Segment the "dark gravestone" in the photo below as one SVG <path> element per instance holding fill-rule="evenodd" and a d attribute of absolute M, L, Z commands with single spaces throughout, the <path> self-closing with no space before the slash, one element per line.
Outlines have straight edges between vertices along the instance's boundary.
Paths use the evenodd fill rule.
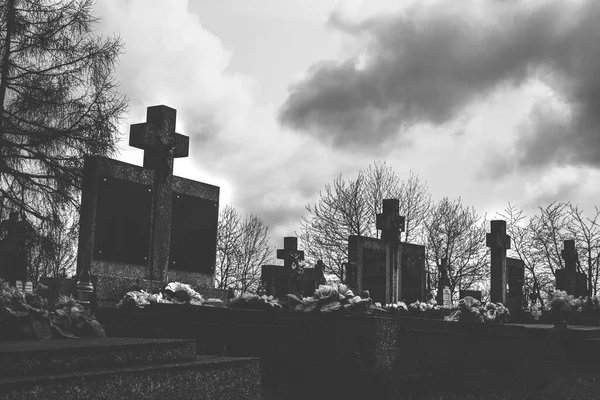
<path fill-rule="evenodd" d="M 407 303 L 411 303 L 417 301 L 426 301 L 426 291 L 425 247 L 420 245 L 405 243 L 399 243 L 401 271 L 401 299 Z"/>
<path fill-rule="evenodd" d="M 486 245 L 491 248 L 491 274 L 490 297 L 492 302 L 499 302 L 506 306 L 506 286 L 507 282 L 506 265 L 506 250 L 510 248 L 510 237 L 506 233 L 506 221 L 500 220 L 491 220 L 491 233 L 486 233 Z"/>
<path fill-rule="evenodd" d="M 300 261 L 304 261 L 304 252 L 298 249 L 298 241 L 297 237 L 284 237 L 284 249 L 277 249 L 277 258 L 284 261 L 284 269 L 289 272 L 288 277 L 288 293 L 302 294 L 302 286 L 300 274 Z"/>
<path fill-rule="evenodd" d="M 436 300 L 438 305 L 443 305 L 443 291 L 445 287 L 450 287 L 450 283 L 449 276 L 448 272 L 449 268 L 447 264 L 447 258 L 442 258 L 441 264 L 438 268 L 439 276 L 437 292 Z"/>
<path fill-rule="evenodd" d="M 578 256 L 574 240 L 564 240 L 564 248 L 561 253 L 562 257 L 565 262 L 565 268 L 556 270 L 555 273 L 557 290 L 562 290 L 576 297 L 587 295 L 587 281 L 585 273 L 577 272 L 576 268 L 578 260 Z"/>
<path fill-rule="evenodd" d="M 387 244 L 387 266 L 385 271 L 386 281 L 386 290 L 385 295 L 386 303 L 397 302 L 403 294 L 400 282 L 403 281 L 402 272 L 399 268 L 398 251 L 398 246 L 400 242 L 400 232 L 404 231 L 405 222 L 405 218 L 399 215 L 399 199 L 383 199 L 382 213 L 376 215 L 376 225 L 377 229 L 382 231 L 381 240 Z"/>
<path fill-rule="evenodd" d="M 18 213 L 13 211 L 9 214 L 9 219 L 5 220 L 0 223 L 0 277 L 13 285 L 17 281 L 26 282 L 28 277 L 27 239 L 30 232 L 30 228 L 27 222 L 19 220 Z"/>
<path fill-rule="evenodd" d="M 172 175 L 174 158 L 187 156 L 189 139 L 175 132 L 176 110 L 163 106 L 154 106 L 147 109 L 147 123 L 131 125 L 130 145 L 144 150 L 144 163 L 143 168 L 103 157 L 85 157 L 78 256 L 78 274 L 85 269 L 98 276 L 98 300 L 109 305 L 116 303 L 130 289 L 156 290 L 168 281 L 179 281 L 199 287 L 214 288 L 214 267 L 216 263 L 216 243 L 219 191 L 218 187 Z"/>
<path fill-rule="evenodd" d="M 289 287 L 289 283 L 291 271 L 291 267 L 287 267 L 278 265 L 263 265 L 261 268 L 261 283 L 265 290 L 265 295 L 271 295 L 285 302 L 287 294 L 290 293 Z"/>
<path fill-rule="evenodd" d="M 482 297 L 482 292 L 478 290 L 460 290 L 459 295 L 460 299 L 462 299 L 468 296 L 472 297 L 477 300 L 480 301 L 481 301 Z"/>
<path fill-rule="evenodd" d="M 198 262 L 202 260 L 212 260 L 216 258 L 217 236 L 213 233 L 217 231 L 218 219 L 218 211 L 214 202 L 209 200 L 188 195 L 176 193 L 173 200 L 173 214 L 171 232 L 171 248 L 169 269 L 177 271 L 198 272 L 210 275 L 214 274 L 214 264 L 210 262 Z"/>
<path fill-rule="evenodd" d="M 318 260 L 314 267 L 312 268 L 305 267 L 302 274 L 300 283 L 302 288 L 302 295 L 305 297 L 312 297 L 319 286 L 326 284 L 326 280 L 324 274 L 325 265 L 322 260 Z"/>
<path fill-rule="evenodd" d="M 265 289 L 267 295 L 272 295 L 278 298 L 282 304 L 287 304 L 287 294 L 302 294 L 303 290 L 299 275 L 299 262 L 304 260 L 304 252 L 298 249 L 298 239 L 295 237 L 284 237 L 284 249 L 277 249 L 277 258 L 284 261 L 284 266 L 274 265 L 263 265 L 261 268 L 261 284 Z"/>
<path fill-rule="evenodd" d="M 150 247 L 152 205 L 152 189 L 150 185 L 146 185 L 108 176 L 99 176 L 98 181 L 98 198 L 96 231 L 94 247 L 96 259 L 104 261 L 141 265 L 147 265 Z"/>
<path fill-rule="evenodd" d="M 381 302 L 383 305 L 386 301 L 386 279 L 388 267 L 387 257 L 388 245 L 383 240 L 373 238 L 351 235 L 348 239 L 348 264 L 349 275 L 355 275 L 350 277 L 351 285 L 354 283 L 355 294 L 359 294 L 365 290 L 369 290 L 371 297 L 374 302 Z"/>
<path fill-rule="evenodd" d="M 362 262 L 363 262 L 362 274 L 363 290 L 369 290 L 372 299 L 376 302 L 386 303 L 386 255 L 385 251 L 381 250 L 367 248 L 363 248 Z"/>
<path fill-rule="evenodd" d="M 526 301 L 524 291 L 525 268 L 524 263 L 521 259 L 507 258 L 506 261 L 507 269 L 508 283 L 507 308 L 512 312 L 518 312 L 523 310 Z"/>

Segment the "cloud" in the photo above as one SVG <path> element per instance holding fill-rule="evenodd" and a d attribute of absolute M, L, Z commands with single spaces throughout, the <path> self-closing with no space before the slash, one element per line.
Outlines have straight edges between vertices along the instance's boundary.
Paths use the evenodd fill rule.
<path fill-rule="evenodd" d="M 391 137 L 402 135 L 417 124 L 443 125 L 462 116 L 469 106 L 482 102 L 499 90 L 520 88 L 532 80 L 541 80 L 560 96 L 572 111 L 572 120 L 565 123 L 538 109 L 532 112 L 530 128 L 519 143 L 519 165 L 539 165 L 550 162 L 596 164 L 600 161 L 600 66 L 600 3 L 594 0 L 522 1 L 464 0 L 459 2 L 443 1 L 428 1 L 418 2 L 400 13 L 375 16 L 361 20 L 349 20 L 339 12 L 331 14 L 330 24 L 340 31 L 365 42 L 361 52 L 342 61 L 316 63 L 306 74 L 305 78 L 290 87 L 288 98 L 280 109 L 279 120 L 283 124 L 308 133 L 338 147 L 375 148 L 386 144 Z"/>
<path fill-rule="evenodd" d="M 221 39 L 205 28 L 187 1 L 128 0 L 97 2 L 96 13 L 101 19 L 100 31 L 105 35 L 118 34 L 123 38 L 125 53 L 121 56 L 116 72 L 122 90 L 130 100 L 130 115 L 121 128 L 123 138 L 121 160 L 141 165 L 142 151 L 128 147 L 129 125 L 145 121 L 146 106 L 164 104 L 177 109 L 177 131 L 190 137 L 190 153 L 188 158 L 175 160 L 174 174 L 222 187 L 220 203 L 233 205 L 242 213 L 253 213 L 263 219 L 270 228 L 270 233 L 276 242 L 283 236 L 293 234 L 292 223 L 297 223 L 304 211 L 304 206 L 313 199 L 315 192 L 338 171 L 332 172 L 340 163 L 317 141 L 281 128 L 276 121 L 276 109 L 270 104 L 259 103 L 256 94 L 256 83 L 251 76 L 228 71 L 229 63 L 234 54 Z M 308 178 L 318 171 L 323 180 L 314 181 Z"/>

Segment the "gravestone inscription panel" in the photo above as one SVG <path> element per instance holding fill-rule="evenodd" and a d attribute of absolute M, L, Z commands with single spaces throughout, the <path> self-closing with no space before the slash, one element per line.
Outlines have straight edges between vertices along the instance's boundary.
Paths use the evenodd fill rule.
<path fill-rule="evenodd" d="M 425 246 L 413 244 L 404 242 L 399 245 L 400 254 L 401 276 L 401 295 L 404 302 L 411 303 L 417 301 L 425 301 L 426 291 L 425 256 Z"/>
<path fill-rule="evenodd" d="M 512 312 L 517 312 L 523 310 L 526 301 L 524 293 L 525 266 L 523 260 L 507 257 L 506 260 L 508 283 L 507 304 L 507 308 Z"/>
<path fill-rule="evenodd" d="M 362 272 L 362 281 L 365 288 L 370 291 L 371 298 L 376 302 L 380 302 L 385 303 L 386 279 L 386 251 L 378 249 L 367 248 L 363 248 L 362 261 L 363 265 Z"/>
<path fill-rule="evenodd" d="M 173 201 L 173 209 L 171 235 L 170 270 L 213 274 L 215 269 L 217 238 L 213 233 L 217 231 L 218 218 L 218 202 L 179 193 L 175 193 Z"/>
<path fill-rule="evenodd" d="M 386 284 L 388 284 L 386 277 L 389 272 L 387 269 L 387 244 L 383 240 L 368 237 L 364 237 L 353 235 L 348 238 L 348 264 L 355 266 L 355 275 L 357 294 L 360 294 L 364 290 L 369 290 L 371 297 L 374 302 L 380 302 L 385 305 L 386 299 Z"/>
<path fill-rule="evenodd" d="M 152 207 L 152 189 L 150 185 L 146 185 L 108 176 L 99 176 L 98 181 L 97 221 L 95 241 L 94 245 L 95 257 L 99 260 L 140 265 L 147 265 L 151 233 L 150 226 Z"/>

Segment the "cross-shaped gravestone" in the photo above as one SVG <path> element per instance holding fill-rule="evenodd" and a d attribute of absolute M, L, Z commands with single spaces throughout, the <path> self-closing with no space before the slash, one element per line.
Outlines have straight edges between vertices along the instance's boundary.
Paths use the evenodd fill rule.
<path fill-rule="evenodd" d="M 216 257 L 219 187 L 173 175 L 173 158 L 186 157 L 189 151 L 189 138 L 176 132 L 176 109 L 161 105 L 147 108 L 147 122 L 131 125 L 129 145 L 144 150 L 143 168 L 101 156 L 86 156 L 83 178 L 77 272 L 87 269 L 99 278 L 97 291 L 104 304 L 111 304 L 123 297 L 126 291 L 135 286 L 147 290 L 154 290 L 169 281 L 177 281 L 191 284 L 196 287 L 213 288 Z"/>
<path fill-rule="evenodd" d="M 390 303 L 398 301 L 402 297 L 400 283 L 401 275 L 398 271 L 398 250 L 399 236 L 400 232 L 404 231 L 405 218 L 399 215 L 399 199 L 383 199 L 383 212 L 376 215 L 376 228 L 382 231 L 381 239 L 388 244 L 388 268 L 386 268 L 386 302 Z"/>
<path fill-rule="evenodd" d="M 172 216 L 173 192 L 172 184 L 173 170 L 173 158 L 180 157 L 187 157 L 189 149 L 189 138 L 175 132 L 176 110 L 166 106 L 162 105 L 147 108 L 147 122 L 130 125 L 130 145 L 144 150 L 144 168 L 154 170 L 154 197 L 153 206 L 154 223 L 152 229 L 150 251 L 150 263 L 151 279 L 168 280 L 166 275 L 168 270 L 171 235 L 170 227 Z"/>
<path fill-rule="evenodd" d="M 565 269 L 571 271 L 576 271 L 576 266 L 578 259 L 578 253 L 577 253 L 574 240 L 564 240 L 564 248 L 561 252 L 562 259 L 565 261 Z"/>
<path fill-rule="evenodd" d="M 298 241 L 297 237 L 284 237 L 284 249 L 277 249 L 277 259 L 281 259 L 284 260 L 284 267 L 287 269 L 291 269 L 294 263 L 304 260 L 304 251 L 298 250 Z"/>
<path fill-rule="evenodd" d="M 491 233 L 486 233 L 486 245 L 491 248 L 491 278 L 490 297 L 492 302 L 501 302 L 504 306 L 506 303 L 507 270 L 506 265 L 506 250 L 510 248 L 510 237 L 506 233 L 506 221 L 502 220 L 491 220 Z"/>
<path fill-rule="evenodd" d="M 129 145 L 144 150 L 144 156 L 143 167 L 147 169 L 151 169 L 157 172 L 159 177 L 165 178 L 173 174 L 173 158 L 187 157 L 189 152 L 189 137 L 180 134 L 175 132 L 176 116 L 176 110 L 160 104 L 160 106 L 147 107 L 147 123 L 131 124 L 130 131 L 130 138 Z"/>
<path fill-rule="evenodd" d="M 399 199 L 383 199 L 383 212 L 376 215 L 376 228 L 382 231 L 382 240 L 397 241 L 399 233 L 404 231 L 405 223 L 405 217 L 399 215 Z"/>

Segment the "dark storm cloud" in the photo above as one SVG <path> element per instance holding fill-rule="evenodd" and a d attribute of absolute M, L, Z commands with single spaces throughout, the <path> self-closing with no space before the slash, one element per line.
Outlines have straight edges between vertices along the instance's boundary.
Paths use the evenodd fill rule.
<path fill-rule="evenodd" d="M 420 122 L 442 125 L 461 115 L 465 107 L 484 99 L 500 87 L 518 86 L 533 77 L 540 78 L 565 99 L 573 111 L 573 120 L 567 125 L 538 111 L 532 117 L 531 127 L 520 142 L 521 162 L 533 164 L 556 160 L 562 162 L 600 163 L 600 22 L 600 1 L 519 1 L 509 2 L 464 0 L 459 2 L 419 3 L 402 14 L 376 17 L 352 23 L 335 14 L 330 17 L 331 26 L 365 41 L 364 54 L 341 62 L 331 62 L 314 65 L 304 80 L 293 86 L 278 116 L 283 124 L 331 141 L 337 146 L 374 146 Z"/>

